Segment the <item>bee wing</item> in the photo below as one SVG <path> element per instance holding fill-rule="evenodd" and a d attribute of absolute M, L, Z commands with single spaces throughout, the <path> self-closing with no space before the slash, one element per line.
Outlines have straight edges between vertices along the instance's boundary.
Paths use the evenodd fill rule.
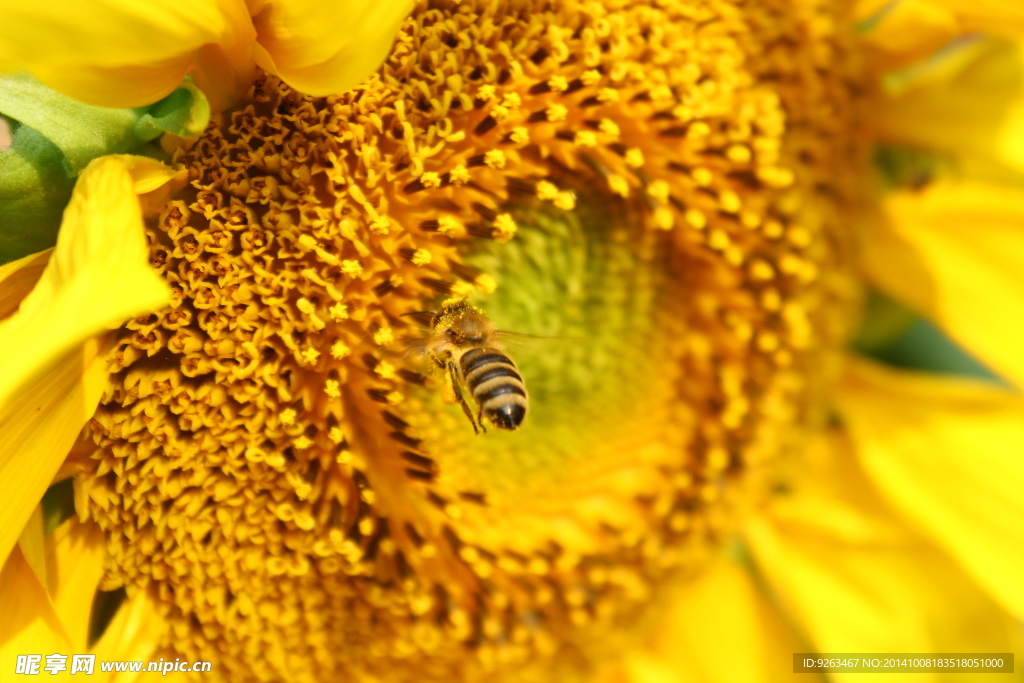
<path fill-rule="evenodd" d="M 495 332 L 500 339 L 512 341 L 529 339 L 534 340 L 565 341 L 582 341 L 581 337 L 542 335 L 537 335 L 513 332 L 501 330 Z"/>
<path fill-rule="evenodd" d="M 398 349 L 401 353 L 401 358 L 406 358 L 411 356 L 420 359 L 426 357 L 428 347 L 430 342 L 430 338 L 426 336 L 403 336 L 398 338 L 399 345 Z"/>

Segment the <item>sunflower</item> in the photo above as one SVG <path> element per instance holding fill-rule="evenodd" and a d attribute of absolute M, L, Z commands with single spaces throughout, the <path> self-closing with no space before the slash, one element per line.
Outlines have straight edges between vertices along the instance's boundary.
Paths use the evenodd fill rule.
<path fill-rule="evenodd" d="M 548 3 L 539 0 L 345 4 L 294 2 L 106 2 L 4 6 L 0 68 L 23 73 L 0 81 L 0 109 L 13 126 L 0 233 L 0 364 L 0 593 L 11 617 L 0 626 L 0 667 L 13 667 L 17 655 L 95 652 L 100 659 L 211 661 L 215 681 L 411 680 L 776 681 L 790 677 L 794 652 L 1012 652 L 1020 645 L 1024 418 L 1020 341 L 1024 143 L 1024 13 L 1011 2 L 782 0 Z M 458 408 L 445 404 L 445 378 L 410 352 L 432 308 L 463 299 L 524 340 L 507 348 L 529 390 L 530 413 L 520 429 L 476 435 Z M 943 341 L 928 370 L 894 365 L 915 333 Z"/>

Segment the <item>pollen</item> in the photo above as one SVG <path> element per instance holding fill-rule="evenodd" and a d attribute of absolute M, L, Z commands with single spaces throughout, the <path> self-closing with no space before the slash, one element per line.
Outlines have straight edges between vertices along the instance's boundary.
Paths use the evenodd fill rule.
<path fill-rule="evenodd" d="M 464 184 L 470 180 L 470 176 L 468 170 L 462 165 L 457 165 L 450 171 L 449 175 L 452 183 L 456 185 L 460 185 Z"/>
<path fill-rule="evenodd" d="M 535 190 L 538 198 L 542 200 L 554 200 L 559 194 L 559 190 L 553 183 L 546 181 L 541 181 L 537 183 Z"/>
<path fill-rule="evenodd" d="M 340 381 L 330 379 L 325 382 L 324 389 L 325 393 L 332 399 L 338 399 L 341 395 Z"/>
<path fill-rule="evenodd" d="M 513 128 L 509 135 L 509 140 L 516 144 L 525 144 L 530 140 L 529 129 L 523 126 L 518 126 Z"/>
<path fill-rule="evenodd" d="M 464 229 L 460 222 L 456 219 L 450 216 L 444 216 L 438 220 L 438 232 L 443 235 L 451 237 L 455 237 L 460 235 Z"/>
<path fill-rule="evenodd" d="M 381 216 L 370 222 L 370 230 L 373 234 L 380 235 L 385 235 L 389 233 L 390 229 L 390 221 L 387 217 Z"/>
<path fill-rule="evenodd" d="M 396 375 L 396 371 L 395 367 L 386 361 L 381 361 L 376 367 L 374 371 L 383 379 L 388 380 L 394 379 Z"/>
<path fill-rule="evenodd" d="M 506 158 L 504 153 L 500 150 L 490 150 L 484 154 L 484 161 L 486 165 L 494 169 L 503 169 L 506 164 Z"/>
<path fill-rule="evenodd" d="M 494 238 L 500 242 L 507 241 L 513 237 L 517 230 L 517 226 L 514 220 L 510 214 L 504 213 L 496 217 L 494 223 L 494 227 L 497 233 Z"/>
<path fill-rule="evenodd" d="M 432 260 L 431 253 L 425 249 L 418 249 L 413 254 L 410 259 L 413 264 L 419 266 L 424 266 L 430 264 Z"/>
<path fill-rule="evenodd" d="M 395 339 L 393 332 L 390 328 L 382 327 L 373 334 L 373 339 L 374 343 L 380 346 L 388 346 L 394 343 Z"/>
<path fill-rule="evenodd" d="M 330 307 L 329 312 L 332 319 L 336 322 L 347 319 L 348 317 L 348 310 L 346 305 L 342 303 L 338 303 Z"/>
<path fill-rule="evenodd" d="M 568 110 L 565 106 L 558 104 L 554 104 L 547 108 L 546 113 L 546 119 L 551 122 L 558 122 L 565 121 L 568 114 Z"/>
<path fill-rule="evenodd" d="M 331 347 L 330 352 L 332 357 L 339 360 L 351 354 L 351 348 L 341 341 L 336 341 Z"/>
<path fill-rule="evenodd" d="M 859 142 L 855 92 L 862 85 L 844 19 L 824 3 L 675 0 L 641 3 L 466 0 L 416 5 L 380 70 L 350 92 L 316 97 L 296 92 L 271 74 L 260 73 L 236 108 L 215 117 L 198 140 L 163 141 L 189 183 L 146 222 L 151 263 L 175 292 L 171 305 L 117 329 L 107 386 L 81 440 L 94 448 L 89 467 L 75 478 L 79 513 L 102 527 L 110 559 L 103 587 L 151 594 L 169 628 L 160 656 L 216 662 L 215 681 L 448 680 L 475 682 L 582 680 L 626 647 L 670 583 L 694 576 L 794 462 L 794 454 L 827 418 L 828 395 L 858 301 L 849 217 L 859 211 L 868 155 Z M 529 382 L 529 416 L 522 430 L 475 434 L 460 406 L 445 404 L 447 371 L 422 352 L 426 312 L 467 296 L 505 332 L 557 336 L 506 347 Z"/>

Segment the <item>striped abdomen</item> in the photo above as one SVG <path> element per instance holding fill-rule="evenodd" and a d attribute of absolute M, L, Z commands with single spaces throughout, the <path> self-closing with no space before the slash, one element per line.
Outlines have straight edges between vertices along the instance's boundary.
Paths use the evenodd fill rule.
<path fill-rule="evenodd" d="M 481 415 L 485 416 L 497 427 L 510 430 L 517 428 L 525 417 L 528 408 L 527 395 L 525 385 L 512 360 L 501 351 L 492 347 L 470 349 L 459 360 L 460 369 L 464 383 L 479 409 Z"/>

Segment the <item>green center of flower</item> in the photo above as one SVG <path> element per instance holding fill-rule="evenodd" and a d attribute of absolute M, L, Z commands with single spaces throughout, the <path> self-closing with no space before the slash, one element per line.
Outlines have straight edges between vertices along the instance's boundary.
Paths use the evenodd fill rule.
<path fill-rule="evenodd" d="M 311 99 L 263 76 L 238 110 L 214 122 L 196 144 L 176 151 L 175 162 L 189 169 L 191 184 L 149 227 L 152 260 L 173 286 L 173 306 L 125 325 L 115 356 L 115 375 L 88 433 L 97 445 L 96 469 L 80 477 L 79 510 L 105 528 L 114 559 L 108 584 L 154 591 L 174 625 L 173 649 L 194 660 L 210 650 L 227 654 L 224 677 L 241 681 L 268 675 L 315 681 L 360 674 L 493 680 L 493 669 L 557 674 L 557 665 L 600 659 L 669 577 L 698 568 L 805 432 L 825 419 L 821 406 L 856 298 L 842 216 L 856 210 L 852 181 L 862 162 L 849 137 L 849 74 L 836 65 L 845 41 L 831 16 L 804 17 L 785 2 L 770 11 L 714 1 L 616 9 L 463 3 L 452 10 L 420 9 L 407 23 L 381 73 L 343 96 Z M 467 296 L 504 330 L 537 336 L 506 345 L 529 390 L 530 414 L 520 429 L 475 436 L 460 408 L 443 402 L 444 377 L 406 351 L 401 338 L 419 334 L 410 314 L 454 296 Z"/>

